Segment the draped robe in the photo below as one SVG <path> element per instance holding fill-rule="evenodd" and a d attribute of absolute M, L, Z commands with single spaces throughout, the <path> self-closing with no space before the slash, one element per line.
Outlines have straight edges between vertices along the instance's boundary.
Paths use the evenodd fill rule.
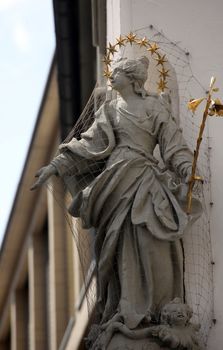
<path fill-rule="evenodd" d="M 188 216 L 185 212 L 185 203 L 179 196 L 181 185 L 175 184 L 169 169 L 182 178 L 191 166 L 193 155 L 186 145 L 181 132 L 168 110 L 162 103 L 158 95 L 146 97 L 147 111 L 146 115 L 135 115 L 117 105 L 115 101 L 105 102 L 96 114 L 94 123 L 81 137 L 81 141 L 74 138 L 68 143 L 60 146 L 60 154 L 51 162 L 57 169 L 59 175 L 68 182 L 73 198 L 69 211 L 75 217 L 80 217 L 85 228 L 95 227 L 96 231 L 95 251 L 97 266 L 98 288 L 98 305 L 101 315 L 101 323 L 108 321 L 114 314 L 119 314 L 128 328 L 133 329 L 157 313 L 164 304 L 176 297 L 183 297 L 183 260 L 182 237 L 195 219 L 199 217 L 201 211 L 200 204 L 195 199 L 193 204 L 194 212 Z M 154 148 L 158 142 L 160 153 L 165 165 L 169 170 L 161 170 L 153 154 Z"/>

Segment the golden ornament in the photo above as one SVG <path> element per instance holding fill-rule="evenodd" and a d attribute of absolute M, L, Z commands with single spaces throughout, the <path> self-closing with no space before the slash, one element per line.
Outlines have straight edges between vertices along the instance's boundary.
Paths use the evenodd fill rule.
<path fill-rule="evenodd" d="M 150 47 L 146 50 L 149 51 L 153 56 L 154 52 L 155 54 L 159 48 L 159 46 L 155 43 L 151 44 L 149 44 Z"/>
<path fill-rule="evenodd" d="M 113 44 L 109 43 L 109 47 L 107 49 L 109 52 L 109 54 L 110 52 L 113 56 L 116 51 L 117 53 L 116 46 L 117 45 L 111 45 Z"/>
<path fill-rule="evenodd" d="M 169 73 L 168 75 L 169 71 L 170 70 L 165 70 L 163 66 L 162 69 L 163 70 L 158 70 L 161 76 L 165 79 L 167 78 L 165 77 L 169 77 Z"/>
<path fill-rule="evenodd" d="M 167 84 L 164 79 L 161 78 L 159 82 L 157 83 L 158 87 L 158 91 L 159 90 L 163 92 L 166 88 L 167 90 Z"/>
<path fill-rule="evenodd" d="M 131 31 L 126 37 L 126 41 L 129 42 L 132 46 L 132 43 L 136 42 L 136 34 L 133 34 Z"/>
<path fill-rule="evenodd" d="M 140 40 L 136 42 L 141 46 L 139 47 L 147 47 L 148 43 L 148 39 L 145 37 Z"/>
<path fill-rule="evenodd" d="M 199 99 L 193 99 L 188 102 L 188 109 L 192 111 L 193 114 L 195 112 L 197 108 L 200 104 L 205 98 L 201 98 Z"/>
<path fill-rule="evenodd" d="M 167 62 L 166 59 L 165 61 L 166 55 L 161 56 L 159 53 L 157 58 L 154 59 L 157 61 L 157 66 L 160 65 L 162 65 Z"/>
<path fill-rule="evenodd" d="M 106 65 L 111 65 L 112 60 L 110 58 L 109 54 L 108 54 L 104 56 L 103 61 Z"/>
<path fill-rule="evenodd" d="M 126 39 L 120 35 L 119 38 L 116 38 L 116 42 L 119 47 L 124 46 L 125 46 Z"/>
<path fill-rule="evenodd" d="M 112 71 L 109 70 L 107 66 L 103 73 L 103 77 L 104 76 L 109 79 L 111 77 Z"/>

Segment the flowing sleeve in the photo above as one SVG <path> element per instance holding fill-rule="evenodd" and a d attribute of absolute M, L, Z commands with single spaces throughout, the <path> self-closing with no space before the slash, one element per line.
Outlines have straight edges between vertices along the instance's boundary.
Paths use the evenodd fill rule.
<path fill-rule="evenodd" d="M 175 121 L 168 110 L 163 104 L 160 104 L 159 109 L 157 120 L 159 124 L 158 131 L 158 141 L 162 158 L 165 164 L 170 170 L 175 172 L 178 176 L 183 177 L 187 176 L 191 169 L 193 158 L 193 154 L 187 145 L 184 138 L 182 134 L 182 130 L 178 127 Z"/>
<path fill-rule="evenodd" d="M 98 172 L 102 163 L 111 153 L 115 146 L 115 138 L 112 126 L 110 120 L 109 104 L 104 103 L 95 115 L 95 119 L 91 127 L 85 132 L 81 134 L 81 140 L 74 138 L 68 143 L 60 145 L 59 150 L 60 154 L 50 162 L 56 167 L 58 173 L 61 177 L 74 175 L 78 175 L 90 172 Z"/>

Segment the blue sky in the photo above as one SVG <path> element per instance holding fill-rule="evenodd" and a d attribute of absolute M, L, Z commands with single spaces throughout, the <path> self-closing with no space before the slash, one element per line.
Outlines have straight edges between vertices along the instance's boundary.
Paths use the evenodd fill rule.
<path fill-rule="evenodd" d="M 52 0 L 0 0 L 0 110 L 1 150 L 0 191 L 0 245 L 2 240 L 21 173 L 23 167 L 42 96 L 55 47 L 54 27 L 53 18 Z"/>

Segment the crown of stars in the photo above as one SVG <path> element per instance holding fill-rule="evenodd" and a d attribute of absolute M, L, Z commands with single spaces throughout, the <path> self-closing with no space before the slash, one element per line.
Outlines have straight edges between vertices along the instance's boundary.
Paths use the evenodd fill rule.
<path fill-rule="evenodd" d="M 165 63 L 167 62 L 165 53 L 163 56 L 159 51 L 160 49 L 156 42 L 150 43 L 146 37 L 141 38 L 137 38 L 136 34 L 131 31 L 128 35 L 124 36 L 120 35 L 120 36 L 116 38 L 116 42 L 114 45 L 108 42 L 108 46 L 106 49 L 106 53 L 103 59 L 104 65 L 105 63 L 105 68 L 103 74 L 108 80 L 111 76 L 112 72 L 110 68 L 111 64 L 114 59 L 114 55 L 123 47 L 124 47 L 128 44 L 133 45 L 137 45 L 141 48 L 145 48 L 157 63 L 157 70 L 159 73 L 159 81 L 157 82 L 158 90 L 162 92 L 168 88 L 166 79 L 169 77 L 169 70 L 165 68 Z"/>

